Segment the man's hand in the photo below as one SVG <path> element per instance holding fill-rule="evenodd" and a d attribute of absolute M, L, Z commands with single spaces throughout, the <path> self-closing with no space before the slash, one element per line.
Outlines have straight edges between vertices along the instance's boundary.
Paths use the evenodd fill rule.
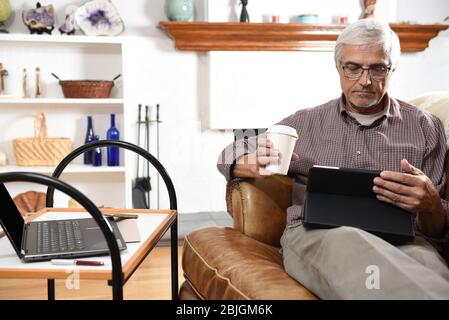
<path fill-rule="evenodd" d="M 405 159 L 402 159 L 401 164 L 403 172 L 382 171 L 380 177 L 375 177 L 373 191 L 376 193 L 379 200 L 395 205 L 417 215 L 417 220 L 418 226 L 423 233 L 429 236 L 437 236 L 441 234 L 444 229 L 445 219 L 445 212 L 438 192 L 429 178 L 420 170 L 414 167 Z"/>
<path fill-rule="evenodd" d="M 237 161 L 234 167 L 233 174 L 234 177 L 241 177 L 258 178 L 272 175 L 273 173 L 265 168 L 268 164 L 272 164 L 279 163 L 281 155 L 279 151 L 273 148 L 272 142 L 265 138 L 257 138 L 257 148 L 255 152 L 244 156 Z M 291 160 L 293 161 L 299 158 L 297 154 L 293 152 Z"/>

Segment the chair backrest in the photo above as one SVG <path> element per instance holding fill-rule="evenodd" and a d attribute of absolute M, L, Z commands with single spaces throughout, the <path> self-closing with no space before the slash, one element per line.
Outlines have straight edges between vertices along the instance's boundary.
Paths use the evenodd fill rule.
<path fill-rule="evenodd" d="M 417 107 L 417 108 L 425 110 L 438 117 L 443 123 L 446 135 L 448 146 L 449 148 L 449 91 L 447 92 L 433 92 L 422 95 L 414 98 L 408 101 L 411 104 Z"/>

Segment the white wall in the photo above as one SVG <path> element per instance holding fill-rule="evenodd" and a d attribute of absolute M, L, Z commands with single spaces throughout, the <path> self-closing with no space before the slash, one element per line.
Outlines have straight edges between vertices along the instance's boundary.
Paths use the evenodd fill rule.
<path fill-rule="evenodd" d="M 449 91 L 449 29 L 442 32 L 435 38 L 430 41 L 429 47 L 424 51 L 416 53 L 406 53 L 402 54 L 401 59 L 391 84 L 391 93 L 398 97 L 406 100 L 417 96 L 423 93 L 434 91 Z M 398 21 L 410 21 L 423 24 L 440 23 L 449 23 L 449 21 L 443 22 L 443 19 L 449 15 L 449 1 L 443 0 L 429 0 L 425 1 L 415 0 L 398 0 L 398 7 L 397 11 Z"/>
<path fill-rule="evenodd" d="M 449 1 L 441 0 L 397 0 L 397 21 L 406 21 L 426 24 L 439 23 L 443 23 L 443 19 L 449 16 Z M 447 20 L 445 23 L 449 23 Z"/>
<path fill-rule="evenodd" d="M 161 132 L 161 160 L 173 180 L 178 196 L 178 208 L 181 213 L 225 210 L 225 183 L 223 177 L 217 172 L 215 164 L 221 149 L 233 139 L 232 131 L 209 130 L 210 97 L 208 81 L 216 77 L 226 77 L 238 74 L 247 74 L 241 80 L 246 83 L 245 90 L 238 91 L 234 101 L 238 101 L 238 94 L 245 94 L 246 105 L 239 105 L 240 110 L 255 108 L 269 112 L 276 108 L 287 115 L 296 108 L 318 104 L 336 96 L 340 91 L 332 60 L 332 53 L 296 53 L 216 52 L 211 55 L 175 51 L 173 42 L 157 28 L 159 21 L 166 20 L 163 9 L 164 0 L 113 0 L 119 9 L 126 24 L 125 36 L 129 37 L 124 66 L 126 97 L 135 110 L 128 110 L 130 114 L 136 113 L 138 103 L 153 105 L 160 102 L 162 119 Z M 427 91 L 440 90 L 449 90 L 448 31 L 432 41 L 429 49 L 421 53 L 404 55 L 392 83 L 391 92 L 400 98 L 408 98 Z M 419 18 L 428 12 L 431 17 L 436 13 L 447 12 L 447 0 L 414 1 L 415 5 L 422 4 L 412 11 L 404 8 L 405 0 L 398 0 L 397 15 L 404 19 Z M 239 117 L 248 120 L 239 122 L 239 126 L 252 127 L 279 121 L 279 115 L 268 117 Z M 232 111 L 237 105 L 227 104 L 221 108 L 237 120 L 239 114 Z M 250 1 L 250 14 L 255 19 L 257 1 Z M 263 92 L 268 93 L 267 106 L 260 105 L 264 100 L 259 96 Z M 17 22 L 12 31 L 25 32 L 25 28 Z M 203 9 L 198 9 L 196 15 L 200 21 L 205 19 Z M 163 191 L 162 207 L 168 207 L 167 197 Z M 131 133 L 136 130 L 132 123 L 127 123 L 126 128 Z M 354 5 L 359 6 L 358 1 L 353 1 L 347 11 L 354 10 Z M 261 79 L 257 86 L 251 79 L 251 75 Z M 228 11 L 230 0 L 212 0 L 226 4 Z M 63 0 L 56 3 L 59 8 L 64 3 L 75 2 Z M 220 89 L 213 81 L 210 88 L 216 91 Z M 318 73 L 311 70 L 312 63 L 318 67 Z M 275 79 L 273 87 L 264 79 Z M 222 95 L 233 94 L 222 88 Z M 278 7 L 281 1 L 270 1 Z M 221 73 L 215 73 L 214 68 L 219 68 Z M 283 109 L 285 104 L 292 108 Z M 327 10 L 325 5 L 319 9 Z M 153 138 L 156 133 L 152 127 Z M 209 65 L 219 61 L 215 66 Z M 311 0 L 300 3 L 311 3 Z M 262 15 L 266 9 L 260 10 Z M 153 153 L 155 148 L 153 140 Z"/>

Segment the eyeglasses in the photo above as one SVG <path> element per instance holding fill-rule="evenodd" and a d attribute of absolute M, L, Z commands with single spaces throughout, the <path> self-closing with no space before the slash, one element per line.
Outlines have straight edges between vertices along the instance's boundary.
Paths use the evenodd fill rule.
<path fill-rule="evenodd" d="M 390 66 L 382 65 L 384 64 L 373 65 L 367 68 L 357 64 L 350 63 L 342 66 L 343 71 L 345 76 L 350 80 L 358 80 L 362 75 L 365 70 L 367 70 L 370 77 L 374 80 L 383 80 L 388 74 L 391 69 L 391 64 Z"/>

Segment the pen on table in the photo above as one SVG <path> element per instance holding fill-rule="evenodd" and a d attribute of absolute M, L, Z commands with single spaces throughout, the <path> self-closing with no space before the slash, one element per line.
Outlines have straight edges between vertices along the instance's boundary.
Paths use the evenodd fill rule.
<path fill-rule="evenodd" d="M 51 262 L 54 265 L 75 265 L 94 266 L 103 266 L 105 262 L 101 261 L 83 260 L 79 260 L 59 259 L 52 259 Z"/>
<path fill-rule="evenodd" d="M 138 218 L 138 216 L 137 214 L 121 213 L 104 213 L 102 214 L 108 217 L 122 219 L 134 219 Z"/>

